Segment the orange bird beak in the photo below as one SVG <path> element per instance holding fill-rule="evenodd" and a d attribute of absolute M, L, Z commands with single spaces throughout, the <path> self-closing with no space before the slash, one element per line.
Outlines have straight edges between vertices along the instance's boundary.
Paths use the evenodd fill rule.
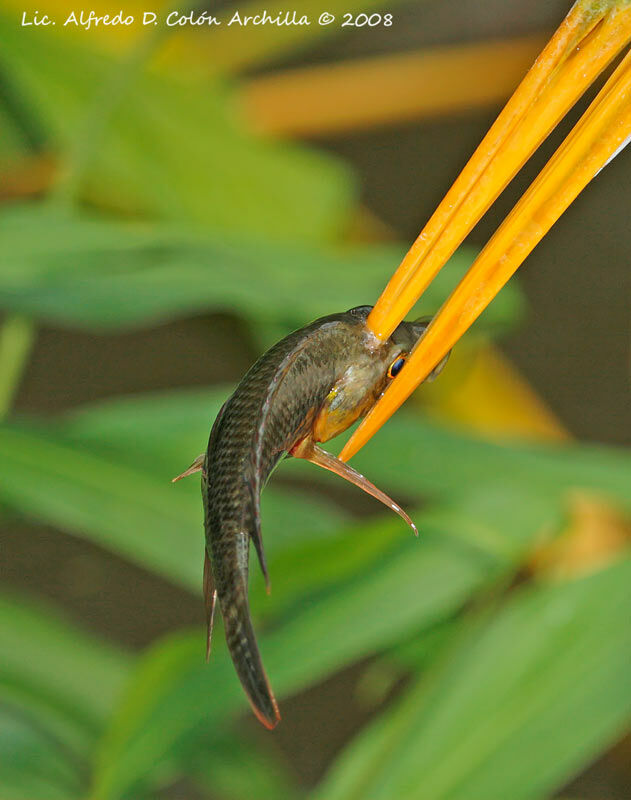
<path fill-rule="evenodd" d="M 366 321 L 377 342 L 388 338 L 477 222 L 535 150 L 602 71 L 628 46 L 631 39 L 631 0 L 578 0 L 531 68 L 402 261 Z M 347 442 L 339 457 L 344 461 L 352 457 L 379 429 L 438 364 L 493 299 L 544 235 L 597 173 L 631 140 L 631 54 L 629 50 L 586 112 L 478 256 L 466 275 L 448 298 L 409 357 L 404 368 Z"/>

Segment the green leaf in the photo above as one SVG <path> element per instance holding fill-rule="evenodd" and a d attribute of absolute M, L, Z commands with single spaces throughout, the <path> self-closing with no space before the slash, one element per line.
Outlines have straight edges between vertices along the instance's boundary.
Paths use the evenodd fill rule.
<path fill-rule="evenodd" d="M 511 564 L 480 553 L 474 554 L 448 538 L 448 530 L 433 529 L 419 521 L 426 532 L 421 543 L 412 542 L 404 536 L 399 521 L 361 526 L 338 540 L 296 547 L 294 555 L 284 554 L 270 565 L 275 584 L 271 603 L 280 595 L 280 607 L 294 596 L 298 601 L 284 613 L 285 624 L 262 639 L 264 657 L 275 688 L 286 694 L 308 685 L 341 666 L 392 644 L 418 625 L 430 625 L 461 604 L 480 583 Z M 119 796 L 118 781 L 134 783 L 150 763 L 166 754 L 179 738 L 205 721 L 212 727 L 220 726 L 222 717 L 246 704 L 221 645 L 215 646 L 211 676 L 199 665 L 201 633 L 192 638 L 178 637 L 150 655 L 134 681 L 104 744 L 95 797 Z M 315 593 L 300 600 L 299 577 L 290 569 L 292 564 L 302 579 L 302 589 Z M 253 591 L 254 608 L 261 610 L 255 587 Z M 356 619 L 370 620 L 366 625 L 357 625 Z M 363 551 L 366 540 L 371 543 L 368 552 Z"/>
<path fill-rule="evenodd" d="M 114 401 L 75 414 L 54 429 L 43 432 L 38 426 L 0 426 L 0 500 L 24 513 L 82 535 L 197 591 L 202 547 L 200 499 L 195 477 L 171 487 L 169 477 L 185 468 L 205 446 L 211 423 L 229 390 L 222 388 L 210 391 L 182 392 Z M 478 549 L 514 559 L 533 545 L 533 534 L 547 524 L 553 531 L 565 506 L 567 492 L 577 488 L 598 491 L 624 508 L 629 508 L 628 486 L 631 481 L 631 458 L 627 452 L 574 444 L 556 447 L 502 446 L 453 432 L 401 412 L 357 458 L 359 468 L 380 486 L 415 497 L 441 498 L 441 506 L 432 508 L 426 524 L 435 523 Z M 284 486 L 275 478 L 262 496 L 266 545 L 270 554 L 284 550 L 293 540 L 325 537 L 338 530 L 343 517 L 339 509 Z M 293 464 L 289 461 L 280 466 L 279 476 L 294 476 L 327 484 L 327 475 L 307 464 Z"/>
<path fill-rule="evenodd" d="M 209 790 L 213 796 L 218 795 L 225 800 L 268 800 L 272 798 L 283 798 L 283 800 L 294 800 L 300 795 L 289 775 L 288 770 L 284 769 L 272 747 L 262 739 L 257 742 L 252 738 L 229 731 L 223 731 L 217 736 L 211 737 L 209 742 L 203 739 L 198 741 L 194 753 L 186 759 L 187 772 L 198 786 Z"/>
<path fill-rule="evenodd" d="M 575 490 L 589 490 L 609 498 L 622 509 L 631 509 L 631 454 L 627 449 L 572 442 L 553 445 L 490 442 L 469 433 L 444 426 L 418 415 L 401 411 L 392 418 L 352 462 L 377 485 L 418 498 L 436 497 L 442 501 L 441 514 L 448 514 L 450 505 L 467 504 L 474 525 L 477 516 L 491 506 L 503 508 L 508 529 L 520 524 L 510 505 L 523 495 L 528 499 L 518 508 L 527 520 L 552 509 L 562 510 L 569 493 Z M 176 469 L 184 468 L 206 445 L 211 421 L 230 392 L 232 387 L 215 387 L 207 390 L 181 391 L 112 401 L 75 413 L 63 427 L 68 436 L 74 431 L 89 446 L 109 443 L 121 453 L 127 452 L 129 460 L 136 460 L 134 442 L 155 461 L 162 452 Z M 339 484 L 339 478 L 290 458 L 279 467 L 278 475 L 307 477 L 323 485 Z M 339 437 L 329 448 L 335 451 L 345 437 Z"/>
<path fill-rule="evenodd" d="M 508 797 L 525 800 L 547 797 L 620 735 L 631 720 L 631 629 L 628 624 L 628 611 L 631 600 L 631 560 L 625 559 L 597 573 L 565 583 L 536 585 L 516 591 L 503 607 L 470 623 L 459 642 L 386 713 L 354 741 L 314 795 L 327 800 L 389 800 L 393 797 L 409 800 L 468 800 L 473 797 Z"/>
<path fill-rule="evenodd" d="M 131 666 L 131 659 L 118 649 L 92 637 L 60 618 L 53 612 L 10 596 L 1 595 L 0 603 L 0 699 L 9 707 L 20 708 L 26 719 L 35 718 L 40 728 L 78 757 L 85 756 L 104 724 L 121 691 Z"/>
<path fill-rule="evenodd" d="M 358 526 L 339 535 L 339 523 L 330 525 L 317 536 L 304 536 L 294 523 L 283 545 L 269 552 L 274 591 L 269 605 L 255 584 L 252 591 L 253 610 L 261 617 L 274 618 L 276 627 L 262 636 L 263 655 L 274 686 L 281 694 L 291 693 L 364 656 L 387 649 L 452 615 L 481 585 L 516 567 L 544 528 L 555 530 L 565 494 L 571 486 L 598 488 L 625 505 L 630 457 L 612 449 L 571 446 L 555 449 L 489 445 L 401 414 L 385 428 L 397 433 L 366 474 L 387 486 L 399 484 L 412 496 L 428 495 L 442 498 L 442 505 L 414 515 L 423 536 L 415 543 L 398 519 Z M 57 521 L 198 590 L 201 544 L 199 495 L 193 481 L 171 488 L 167 479 L 204 446 L 212 417 L 225 397 L 227 389 L 119 400 L 73 415 L 44 434 L 35 426 L 4 425 L 0 430 L 0 496 L 30 514 Z M 218 645 L 210 669 L 202 665 L 202 632 L 177 640 L 150 654 L 129 687 L 104 743 L 97 778 L 98 796 L 113 797 L 133 785 L 182 739 L 205 722 L 214 725 L 246 704 L 225 652 Z M 285 465 L 284 474 L 321 475 L 308 464 Z M 275 536 L 271 520 L 264 523 L 267 543 Z M 417 451 L 435 454 L 436 458 L 417 459 Z M 181 492 L 177 502 L 164 492 Z M 322 512 L 309 512 L 314 525 Z M 398 456 L 409 460 L 399 467 Z"/>
<path fill-rule="evenodd" d="M 81 793 L 81 781 L 75 764 L 65 751 L 40 728 L 32 725 L 21 715 L 9 709 L 0 707 L 0 760 L 2 767 L 0 774 L 0 796 L 5 800 L 79 800 Z"/>
<path fill-rule="evenodd" d="M 166 482 L 162 484 L 145 471 L 116 463 L 88 450 L 67 444 L 52 432 L 21 426 L 4 425 L 0 430 L 0 498 L 2 502 L 32 518 L 88 538 L 142 565 L 191 588 L 199 585 L 201 570 L 200 561 L 203 553 L 199 511 L 192 506 L 187 497 Z"/>
<path fill-rule="evenodd" d="M 106 454 L 129 465 L 148 467 L 159 477 L 169 479 L 189 466 L 195 457 L 206 448 L 212 424 L 222 406 L 234 388 L 230 385 L 211 388 L 171 391 L 120 397 L 77 409 L 59 420 L 59 430 L 69 442 Z M 192 480 L 180 483 L 183 488 L 191 485 Z"/>
<path fill-rule="evenodd" d="M 322 315 L 345 309 L 377 296 L 404 252 L 403 246 L 348 247 L 336 250 L 321 247 L 281 244 L 248 235 L 235 237 L 215 231 L 202 234 L 163 225 L 146 225 L 116 223 L 94 217 L 61 214 L 36 206 L 9 209 L 0 215 L 0 236 L 4 242 L 0 258 L 0 307 L 33 315 L 47 321 L 101 330 L 142 325 L 210 310 L 226 310 L 275 325 L 281 335 Z M 462 247 L 425 294 L 417 312 L 432 313 L 474 257 L 472 250 Z M 509 285 L 483 317 L 482 328 L 505 326 L 520 312 L 520 297 L 514 285 Z"/>
<path fill-rule="evenodd" d="M 417 519 L 424 534 L 419 541 L 408 535 L 399 520 L 359 525 L 336 538 L 316 544 L 296 542 L 293 554 L 286 552 L 269 563 L 273 582 L 272 604 L 277 593 L 280 597 L 274 628 L 259 631 L 263 658 L 274 689 L 281 696 L 300 690 L 348 664 L 392 646 L 396 642 L 453 614 L 480 585 L 514 568 L 514 562 L 465 545 L 447 535 L 450 531 L 425 523 L 422 513 Z M 151 766 L 167 756 L 182 738 L 202 726 L 220 730 L 226 716 L 248 706 L 220 637 L 216 636 L 210 667 L 203 664 L 203 634 L 198 632 L 171 637 L 148 652 L 134 677 L 104 739 L 95 780 L 94 798 L 117 798 L 140 780 Z M 261 599 L 262 592 L 254 586 L 251 597 L 255 613 L 269 601 Z"/>
<path fill-rule="evenodd" d="M 538 497 L 541 503 L 563 504 L 573 490 L 589 490 L 604 496 L 623 509 L 631 510 L 631 454 L 627 449 L 573 442 L 553 445 L 490 442 L 471 434 L 434 423 L 418 416 L 413 417 L 402 412 L 392 419 L 356 457 L 356 467 L 378 484 L 388 482 L 404 491 L 416 491 L 419 487 L 432 496 L 450 498 L 466 493 L 471 494 L 484 485 L 491 491 L 499 493 L 506 487 L 527 492 Z"/>
<path fill-rule="evenodd" d="M 7 425 L 0 426 L 0 501 L 35 520 L 56 525 L 62 529 L 86 538 L 196 592 L 200 588 L 203 552 L 203 534 L 199 482 L 194 478 L 172 486 L 169 478 L 188 465 L 197 452 L 180 454 L 171 467 L 152 462 L 151 455 L 135 448 L 133 437 L 126 441 L 127 453 L 119 457 L 109 448 L 107 453 L 88 443 L 65 438 L 62 431 L 34 425 Z M 297 492 L 277 488 L 266 492 L 263 508 L 264 524 L 286 536 L 299 537 L 303 532 L 311 534 L 336 526 L 344 516 L 340 511 L 313 501 Z"/>
<path fill-rule="evenodd" d="M 0 169 L 7 168 L 10 170 L 20 158 L 27 154 L 28 148 L 22 131 L 9 110 L 0 99 Z"/>
<path fill-rule="evenodd" d="M 249 134 L 234 108 L 233 94 L 221 84 L 192 79 L 178 80 L 132 68 L 118 80 L 117 86 L 104 90 L 120 65 L 76 40 L 62 37 L 46 28 L 34 28 L 25 36 L 14 18 L 0 17 L 0 69 L 12 92 L 21 98 L 49 138 L 48 145 L 52 151 L 89 151 L 84 194 L 93 204 L 159 218 L 199 223 L 226 230 L 257 232 L 273 238 L 319 241 L 336 237 L 343 228 L 355 194 L 348 170 L 332 158 L 293 144 L 259 140 Z M 120 103 L 112 99 L 115 89 L 121 93 Z M 110 116 L 108 104 L 115 105 Z"/>

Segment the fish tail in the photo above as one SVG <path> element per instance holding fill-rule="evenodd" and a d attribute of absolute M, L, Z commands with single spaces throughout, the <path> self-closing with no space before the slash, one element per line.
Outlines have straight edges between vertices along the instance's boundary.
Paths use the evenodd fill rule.
<path fill-rule="evenodd" d="M 227 645 L 240 680 L 255 714 L 261 723 L 269 729 L 274 728 L 280 719 L 278 706 L 263 667 L 250 616 L 246 592 L 239 590 L 238 595 L 223 612 Z"/>

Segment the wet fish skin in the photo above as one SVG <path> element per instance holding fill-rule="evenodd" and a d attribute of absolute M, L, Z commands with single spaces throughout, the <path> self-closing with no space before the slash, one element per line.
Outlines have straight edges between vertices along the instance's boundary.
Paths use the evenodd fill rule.
<path fill-rule="evenodd" d="M 211 618 L 215 596 L 219 599 L 229 651 L 242 684 L 258 719 L 268 728 L 273 728 L 281 717 L 263 667 L 250 617 L 248 598 L 249 540 L 253 540 L 267 582 L 268 578 L 260 530 L 260 492 L 277 463 L 302 440 L 325 441 L 343 431 L 371 408 L 386 387 L 388 367 L 402 353 L 409 352 L 426 327 L 424 322 L 402 323 L 390 339 L 375 349 L 375 342 L 364 325 L 370 306 L 361 306 L 346 312 L 326 316 L 287 336 L 271 348 L 250 368 L 214 421 L 202 470 L 202 491 L 205 514 L 206 554 L 212 571 L 206 586 L 208 614 Z"/>

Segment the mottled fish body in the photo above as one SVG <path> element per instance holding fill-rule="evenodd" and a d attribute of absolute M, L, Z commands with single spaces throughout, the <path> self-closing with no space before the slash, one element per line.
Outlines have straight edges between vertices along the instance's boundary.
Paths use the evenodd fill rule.
<path fill-rule="evenodd" d="M 243 687 L 259 720 L 270 729 L 280 719 L 277 704 L 265 673 L 252 626 L 248 601 L 249 542 L 253 541 L 267 582 L 268 578 L 260 529 L 260 493 L 273 469 L 286 454 L 306 458 L 362 487 L 412 523 L 400 507 L 353 469 L 318 447 L 316 443 L 334 437 L 370 410 L 425 329 L 426 322 L 402 323 L 387 342 L 378 343 L 364 325 L 371 307 L 365 306 L 324 317 L 293 333 L 274 345 L 252 366 L 219 412 L 211 431 L 207 452 L 184 475 L 201 468 L 206 540 L 205 591 L 208 621 L 208 644 L 209 648 L 215 599 L 219 600 L 229 651 Z"/>

